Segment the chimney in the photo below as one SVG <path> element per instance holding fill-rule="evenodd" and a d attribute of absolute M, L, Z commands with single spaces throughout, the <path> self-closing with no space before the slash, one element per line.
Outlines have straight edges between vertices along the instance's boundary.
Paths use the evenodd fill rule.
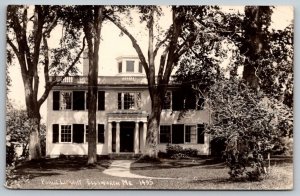
<path fill-rule="evenodd" d="M 86 50 L 88 49 L 84 50 L 83 55 L 83 76 L 88 76 L 89 68 L 89 61 L 88 54 L 88 50 Z"/>

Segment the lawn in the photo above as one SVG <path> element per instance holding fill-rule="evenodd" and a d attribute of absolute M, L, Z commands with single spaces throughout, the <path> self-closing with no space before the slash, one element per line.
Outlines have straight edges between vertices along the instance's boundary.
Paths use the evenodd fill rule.
<path fill-rule="evenodd" d="M 111 160 L 105 159 L 100 159 L 96 166 L 90 167 L 86 166 L 86 159 L 82 158 L 63 159 L 48 159 L 38 162 L 26 162 L 16 168 L 19 176 L 25 176 L 27 180 L 14 187 L 16 188 L 27 189 L 186 189 L 184 190 L 193 189 L 205 190 L 214 189 L 242 189 L 246 190 L 253 189 L 265 190 L 274 189 L 291 189 L 293 182 L 293 165 L 289 162 L 282 162 L 273 166 L 270 177 L 262 182 L 233 182 L 228 180 L 228 170 L 223 162 L 217 162 L 210 159 L 184 160 L 164 160 L 160 163 L 135 163 L 131 164 L 131 172 L 139 175 L 155 177 L 151 179 L 141 179 L 123 178 L 115 177 L 103 174 L 102 171 L 109 167 Z M 170 179 L 158 179 L 160 178 L 172 178 Z"/>
<path fill-rule="evenodd" d="M 230 181 L 228 173 L 229 170 L 224 163 L 210 159 L 196 159 L 194 160 L 163 160 L 162 163 L 135 163 L 131 165 L 131 171 L 132 173 L 141 175 L 162 178 L 174 178 L 173 182 L 176 183 L 178 188 L 201 189 L 212 189 L 225 190 L 229 189 L 242 190 L 270 190 L 274 189 L 279 190 L 293 189 L 293 165 L 291 159 L 285 160 L 279 159 L 272 161 L 272 165 L 270 175 L 263 182 L 238 182 Z M 184 181 L 184 183 L 178 182 L 179 181 Z"/>

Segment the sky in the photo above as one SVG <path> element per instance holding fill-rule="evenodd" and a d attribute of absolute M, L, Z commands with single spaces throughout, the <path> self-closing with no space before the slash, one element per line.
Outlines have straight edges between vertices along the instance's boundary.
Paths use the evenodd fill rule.
<path fill-rule="evenodd" d="M 131 41 L 125 35 L 120 37 L 120 30 L 111 23 L 106 21 L 103 25 L 102 34 L 102 40 L 100 45 L 99 62 L 99 75 L 113 75 L 117 74 L 117 64 L 116 57 L 123 55 L 136 55 L 136 53 L 132 46 Z M 12 81 L 12 85 L 8 94 L 8 96 L 13 102 L 16 107 L 21 108 L 25 108 L 24 88 L 21 77 L 21 72 L 18 64 L 14 66 L 11 66 L 9 70 Z M 293 18 L 293 7 L 289 6 L 279 6 L 274 9 L 272 17 L 272 23 L 271 28 L 278 29 L 283 29 L 290 24 Z M 133 34 L 138 35 L 138 41 L 146 57 L 147 41 L 147 32 L 137 33 L 144 29 L 144 27 L 136 22 L 138 21 L 134 19 L 134 25 L 128 28 Z M 163 27 L 168 27 L 171 21 L 170 13 L 167 8 L 164 8 L 165 15 L 160 19 L 160 25 Z M 234 12 L 238 11 L 242 13 L 244 8 L 241 6 L 222 6 L 222 9 L 230 12 Z M 42 117 L 43 117 L 42 121 L 45 121 L 46 115 L 46 101 L 42 106 L 41 111 Z M 59 30 L 53 32 L 52 39 L 57 39 L 58 34 Z M 43 82 L 41 81 L 39 93 L 43 93 Z M 226 65 L 226 62 L 222 63 Z M 79 66 L 81 70 L 81 66 L 79 65 Z"/>

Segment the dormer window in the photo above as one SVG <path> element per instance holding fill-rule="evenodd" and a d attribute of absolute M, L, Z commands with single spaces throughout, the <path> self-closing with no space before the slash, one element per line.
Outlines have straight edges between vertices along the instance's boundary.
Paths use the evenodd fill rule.
<path fill-rule="evenodd" d="M 122 73 L 122 62 L 119 62 L 118 65 L 118 69 L 119 73 Z"/>
<path fill-rule="evenodd" d="M 127 60 L 126 63 L 126 72 L 134 72 L 134 61 Z"/>
<path fill-rule="evenodd" d="M 139 63 L 139 73 L 142 73 L 143 67 L 142 63 L 140 61 Z"/>

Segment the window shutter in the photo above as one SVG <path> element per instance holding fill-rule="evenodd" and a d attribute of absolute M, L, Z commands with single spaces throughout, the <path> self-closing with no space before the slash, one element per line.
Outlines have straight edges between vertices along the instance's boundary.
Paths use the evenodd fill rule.
<path fill-rule="evenodd" d="M 84 143 L 84 124 L 73 124 L 73 143 Z"/>
<path fill-rule="evenodd" d="M 196 97 L 195 93 L 191 90 L 189 90 L 185 95 L 185 109 L 196 109 Z"/>
<path fill-rule="evenodd" d="M 84 109 L 85 103 L 85 91 L 73 91 L 73 110 L 84 110 L 85 108 Z"/>
<path fill-rule="evenodd" d="M 104 124 L 98 124 L 98 143 L 105 143 L 104 134 L 104 130 L 105 132 L 104 128 Z"/>
<path fill-rule="evenodd" d="M 53 91 L 53 110 L 59 110 L 60 106 L 60 91 Z"/>
<path fill-rule="evenodd" d="M 197 127 L 197 143 L 200 144 L 204 144 L 205 140 L 204 129 L 204 125 L 202 124 L 198 124 Z"/>
<path fill-rule="evenodd" d="M 98 91 L 98 110 L 103 110 L 101 111 L 105 110 L 105 91 Z"/>
<path fill-rule="evenodd" d="M 174 111 L 178 111 L 183 110 L 184 101 L 184 97 L 182 92 L 178 91 L 173 91 L 172 94 L 172 110 Z"/>
<path fill-rule="evenodd" d="M 59 124 L 53 124 L 52 127 L 52 132 L 53 136 L 52 141 L 54 143 L 58 143 L 59 141 Z"/>
<path fill-rule="evenodd" d="M 183 144 L 184 142 L 184 125 L 182 124 L 173 124 L 172 127 L 172 144 Z"/>
<path fill-rule="evenodd" d="M 118 93 L 118 109 L 121 110 L 122 108 L 122 93 Z"/>

